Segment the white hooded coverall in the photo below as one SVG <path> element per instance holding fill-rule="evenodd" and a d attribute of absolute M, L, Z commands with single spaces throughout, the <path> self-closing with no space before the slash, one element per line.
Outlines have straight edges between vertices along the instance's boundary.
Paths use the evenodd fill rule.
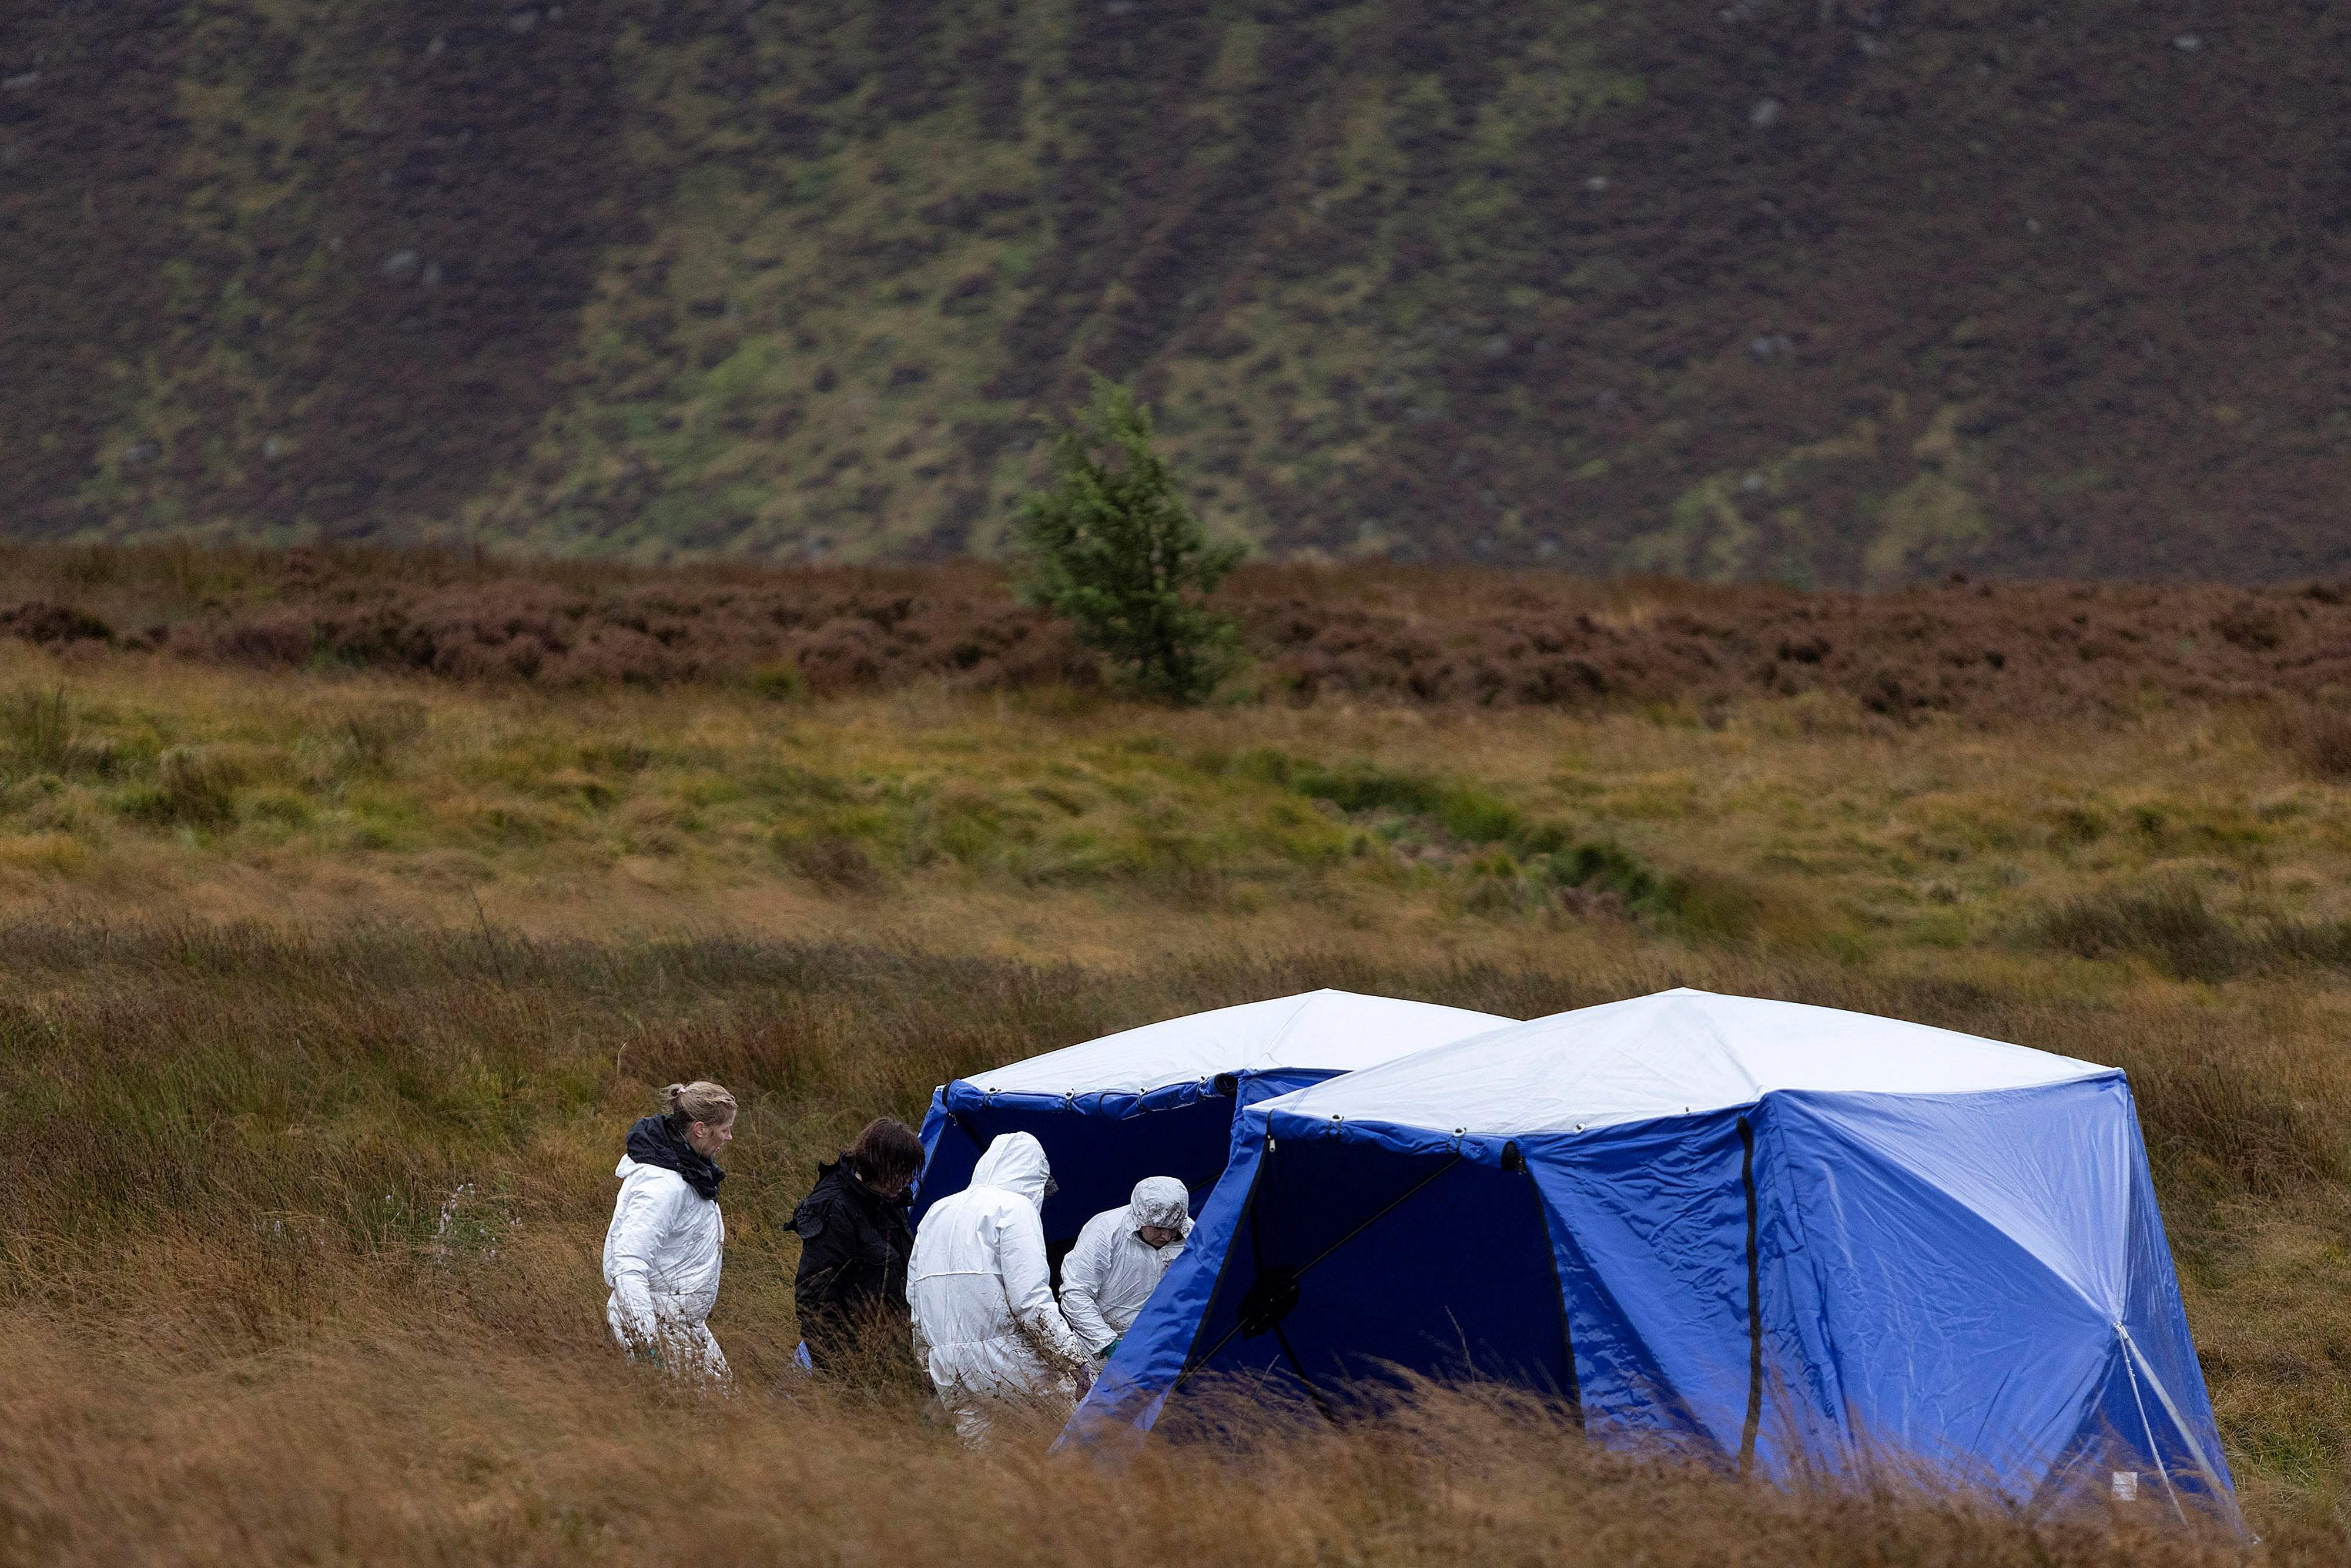
<path fill-rule="evenodd" d="M 623 1156 L 615 1171 L 622 1184 L 603 1250 L 603 1276 L 611 1291 L 607 1309 L 608 1322 L 624 1349 L 648 1352 L 665 1370 L 726 1379 L 730 1369 L 705 1321 L 716 1301 L 721 1274 L 724 1225 L 718 1202 L 700 1197 L 680 1174 Z"/>
<path fill-rule="evenodd" d="M 956 1413 L 958 1433 L 974 1444 L 985 1437 L 992 1405 L 1027 1399 L 1074 1407 L 1077 1390 L 1072 1374 L 1084 1356 L 1054 1300 L 1040 1213 L 1050 1175 L 1044 1150 L 1029 1133 L 997 1136 L 979 1161 L 967 1189 L 936 1203 L 922 1219 L 910 1259 L 907 1289 L 915 1348 L 941 1397 Z"/>
<path fill-rule="evenodd" d="M 1128 1205 L 1099 1214 L 1086 1223 L 1062 1266 L 1061 1304 L 1070 1325 L 1097 1363 L 1131 1325 L 1175 1260 L 1182 1253 L 1191 1225 L 1187 1190 L 1180 1179 L 1153 1176 L 1136 1184 Z M 1178 1238 L 1155 1249 L 1141 1239 L 1140 1229 L 1146 1225 L 1175 1229 Z"/>

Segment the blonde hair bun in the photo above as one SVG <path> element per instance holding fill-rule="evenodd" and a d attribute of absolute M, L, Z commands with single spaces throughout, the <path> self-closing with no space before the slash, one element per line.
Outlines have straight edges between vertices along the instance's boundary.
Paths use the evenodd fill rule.
<path fill-rule="evenodd" d="M 681 1128 L 696 1122 L 717 1126 L 732 1120 L 738 1111 L 735 1098 L 724 1086 L 708 1081 L 697 1081 L 688 1083 L 672 1083 L 659 1092 L 664 1113 Z"/>

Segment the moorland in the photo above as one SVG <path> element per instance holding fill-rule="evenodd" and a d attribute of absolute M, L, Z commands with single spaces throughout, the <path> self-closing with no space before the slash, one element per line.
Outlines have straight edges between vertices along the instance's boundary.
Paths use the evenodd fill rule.
<path fill-rule="evenodd" d="M 2126 1068 L 2226 1447 L 2266 1563 L 2335 1563 L 2351 1542 L 2351 721 L 2335 671 L 2351 649 L 2344 591 L 1948 584 L 1878 597 L 1499 574 L 1252 569 L 1229 589 L 1254 662 L 1208 704 L 1178 711 L 1123 697 L 984 570 L 657 571 L 328 552 L 172 550 L 13 553 L 0 618 L 0 1557 L 11 1561 L 893 1560 L 1119 1562 L 2238 1563 L 2238 1545 L 2164 1532 L 2144 1513 L 2043 1526 L 1969 1497 L 1765 1490 L 1657 1461 L 1583 1454 L 1547 1413 L 1486 1392 L 1433 1396 L 1378 1427 L 1262 1431 L 1232 1453 L 1154 1448 L 1120 1470 L 1050 1459 L 1019 1443 L 972 1458 L 911 1399 L 794 1384 L 789 1213 L 820 1159 L 876 1111 L 913 1117 L 946 1077 L 1170 1013 L 1327 984 L 1527 1016 L 1681 983 L 1901 1014 Z M 661 1082 L 701 1074 L 742 1096 L 718 1332 L 741 1375 L 733 1398 L 698 1398 L 628 1367 L 606 1343 L 596 1262 L 621 1131 Z"/>
<path fill-rule="evenodd" d="M 1692 6 L 1499 5 L 1478 0 L 114 0 L 0 13 L 0 509 L 20 538 L 481 541 L 580 557 L 890 560 L 988 553 L 1040 465 L 1041 425 L 1100 371 L 1146 395 L 1209 523 L 1278 552 L 1887 586 L 1947 571 L 2273 580 L 2351 569 L 2337 499 L 2351 418 L 2341 367 L 2351 324 L 2351 17 L 2328 0 L 2162 7 L 1981 0 L 1733 0 Z"/>

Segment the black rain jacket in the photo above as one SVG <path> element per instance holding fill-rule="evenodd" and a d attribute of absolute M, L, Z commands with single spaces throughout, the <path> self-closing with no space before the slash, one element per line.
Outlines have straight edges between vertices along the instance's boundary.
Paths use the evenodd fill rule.
<path fill-rule="evenodd" d="M 914 1240 L 904 1199 L 883 1197 L 857 1177 L 845 1156 L 832 1164 L 820 1164 L 818 1183 L 796 1210 L 790 1226 L 803 1240 L 794 1291 L 798 1319 L 812 1365 L 821 1370 L 841 1364 L 864 1333 L 885 1325 L 902 1349 L 907 1346 L 910 1314 L 906 1293 L 907 1266 Z"/>

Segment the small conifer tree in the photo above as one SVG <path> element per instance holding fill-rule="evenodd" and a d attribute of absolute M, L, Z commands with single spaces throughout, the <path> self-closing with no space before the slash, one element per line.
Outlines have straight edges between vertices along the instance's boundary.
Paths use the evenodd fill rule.
<path fill-rule="evenodd" d="M 1138 687 L 1171 701 L 1189 703 L 1206 696 L 1232 667 L 1238 638 L 1232 622 L 1203 603 L 1246 553 L 1240 544 L 1214 544 L 1183 502 L 1171 468 L 1155 449 L 1150 414 L 1123 386 L 1097 376 L 1092 408 L 1074 412 L 1056 438 L 1054 483 L 1026 499 L 1014 526 L 1019 586 L 1024 599 L 1070 621 L 1081 641 L 1122 666 Z"/>

